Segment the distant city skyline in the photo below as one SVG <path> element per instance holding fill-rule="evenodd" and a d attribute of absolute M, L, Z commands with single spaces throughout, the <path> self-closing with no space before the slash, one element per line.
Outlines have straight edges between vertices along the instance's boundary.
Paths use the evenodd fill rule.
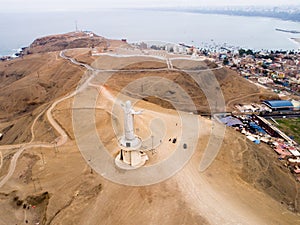
<path fill-rule="evenodd" d="M 300 5 L 299 0 L 241 0 L 164 0 L 166 1 L 158 0 L 87 0 L 83 1 L 79 0 L 67 0 L 63 1 L 59 0 L 25 0 L 0 0 L 1 6 L 0 11 L 5 12 L 48 11 L 58 11 L 81 10 L 95 10 L 105 8 L 119 8 L 142 7 L 193 7 L 216 6 L 251 6 L 271 6 Z"/>

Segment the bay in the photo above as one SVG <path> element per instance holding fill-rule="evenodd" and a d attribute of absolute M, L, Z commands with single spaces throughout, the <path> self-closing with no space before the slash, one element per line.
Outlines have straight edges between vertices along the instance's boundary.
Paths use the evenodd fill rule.
<path fill-rule="evenodd" d="M 17 48 L 28 46 L 35 38 L 53 34 L 70 32 L 75 30 L 75 20 L 80 30 L 87 30 L 92 31 L 99 35 L 109 38 L 117 39 L 126 38 L 129 42 L 133 42 L 145 40 L 157 40 L 168 41 L 176 43 L 182 42 L 200 47 L 211 47 L 212 45 L 233 46 L 253 49 L 258 50 L 264 49 L 271 50 L 298 50 L 300 45 L 289 38 L 300 38 L 300 34 L 294 34 L 276 31 L 276 28 L 291 30 L 300 30 L 300 23 L 270 18 L 250 17 L 219 15 L 200 14 L 194 13 L 163 11 L 135 10 L 126 9 L 122 10 L 113 9 L 115 10 L 102 10 L 87 12 L 65 12 L 59 11 L 55 12 L 17 13 L 2 13 L 0 16 L 0 55 L 11 55 Z"/>

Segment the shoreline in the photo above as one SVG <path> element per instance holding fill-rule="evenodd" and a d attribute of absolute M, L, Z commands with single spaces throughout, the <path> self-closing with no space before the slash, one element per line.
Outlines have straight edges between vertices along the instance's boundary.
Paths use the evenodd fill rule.
<path fill-rule="evenodd" d="M 10 51 L 8 51 L 0 52 L 0 61 L 4 59 L 13 59 L 18 58 L 22 55 L 21 54 L 26 47 L 22 47 L 18 48 L 14 48 Z M 257 50 L 254 48 L 248 48 L 244 47 L 232 46 L 229 47 L 225 45 L 226 46 L 219 46 L 219 53 L 223 47 L 223 49 L 226 49 L 232 50 L 237 49 L 249 49 L 253 51 L 261 52 L 266 51 L 275 51 L 278 49 L 265 49 Z M 298 37 L 296 38 L 288 38 L 288 40 L 295 44 L 295 48 L 292 50 L 296 51 L 299 51 L 300 49 L 300 36 L 298 39 Z M 204 49 L 208 51 L 212 51 L 216 49 L 214 47 L 208 48 L 207 48 L 203 46 L 195 46 L 196 48 L 200 48 Z M 281 49 L 281 51 L 290 51 L 287 49 Z"/>
<path fill-rule="evenodd" d="M 20 58 L 18 57 L 22 56 L 22 54 L 24 50 L 27 47 L 21 47 L 17 49 L 16 48 L 11 50 L 11 51 L 6 51 L 6 53 L 10 52 L 8 53 L 10 54 L 4 54 L 0 52 L 0 60 L 4 61 L 3 60 L 11 59 Z"/>
<path fill-rule="evenodd" d="M 299 45 L 298 50 L 300 47 L 300 37 L 298 38 L 290 38 L 290 40 L 291 40 L 295 43 Z"/>
<path fill-rule="evenodd" d="M 225 49 L 227 49 L 231 51 L 234 51 L 240 49 L 249 49 L 256 52 L 265 51 L 279 51 L 277 50 L 286 51 L 299 51 L 300 49 L 300 38 L 295 35 L 296 37 L 289 37 L 287 38 L 290 42 L 294 44 L 294 48 L 293 46 L 292 49 L 288 48 L 274 48 L 258 49 L 255 47 L 248 47 L 229 44 L 229 45 L 225 42 L 220 43 L 218 42 L 210 43 L 208 40 L 207 42 L 203 40 L 201 44 L 199 43 L 193 43 L 194 47 L 201 49 L 204 49 L 208 51 L 213 51 L 218 50 L 216 51 L 220 52 Z M 14 58 L 18 58 L 26 47 L 17 47 L 15 46 L 9 50 L 8 49 L 4 49 L 2 53 L 0 49 L 0 59 L 8 58 L 10 59 Z M 171 43 L 173 41 L 163 41 L 165 42 L 169 42 Z M 215 39 L 211 39 L 212 42 Z M 186 40 L 182 40 L 183 43 Z"/>

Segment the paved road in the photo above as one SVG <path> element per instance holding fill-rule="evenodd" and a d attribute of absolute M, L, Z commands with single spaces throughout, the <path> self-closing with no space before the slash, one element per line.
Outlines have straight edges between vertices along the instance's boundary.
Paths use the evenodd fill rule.
<path fill-rule="evenodd" d="M 260 115 L 261 117 L 266 118 L 298 118 L 300 117 L 300 113 L 279 113 L 275 114 L 266 114 Z"/>

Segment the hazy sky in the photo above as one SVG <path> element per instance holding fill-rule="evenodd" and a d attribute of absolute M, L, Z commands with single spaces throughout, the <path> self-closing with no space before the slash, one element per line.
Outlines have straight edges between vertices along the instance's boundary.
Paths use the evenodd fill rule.
<path fill-rule="evenodd" d="M 300 0 L 0 0 L 0 11 L 4 12 L 23 11 L 50 11 L 55 10 L 59 11 L 72 10 L 85 10 L 107 8 L 134 7 L 164 6 L 172 6 L 176 7 L 189 6 L 206 6 L 229 5 L 293 5 L 300 4 Z"/>

